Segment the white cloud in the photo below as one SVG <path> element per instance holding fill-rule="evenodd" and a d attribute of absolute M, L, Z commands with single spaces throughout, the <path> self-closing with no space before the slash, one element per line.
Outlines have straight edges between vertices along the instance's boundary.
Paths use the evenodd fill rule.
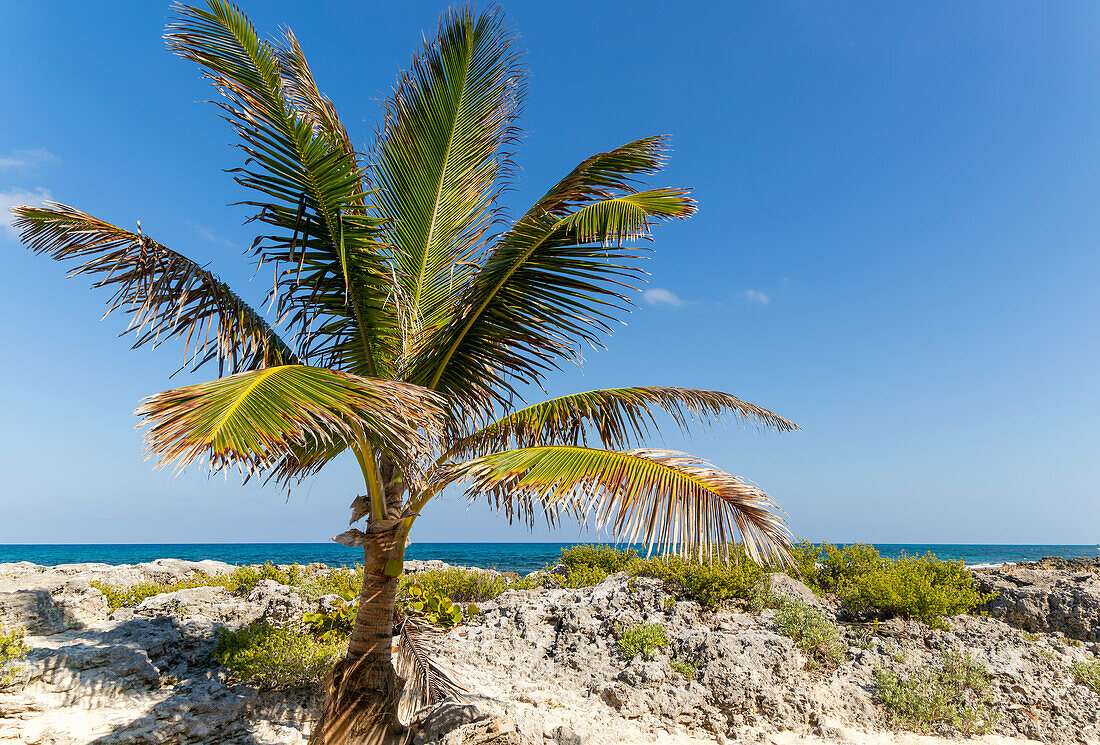
<path fill-rule="evenodd" d="M 188 223 L 198 236 L 212 243 L 229 247 L 234 247 L 233 242 L 214 234 L 210 229 L 203 225 L 191 222 Z"/>
<path fill-rule="evenodd" d="M 762 291 L 754 290 L 750 290 L 744 291 L 743 296 L 750 301 L 765 305 L 770 303 L 770 297 Z"/>
<path fill-rule="evenodd" d="M 645 302 L 651 305 L 663 305 L 673 307 L 682 307 L 686 302 L 669 290 L 662 288 L 652 288 L 644 292 L 642 296 Z"/>
<path fill-rule="evenodd" d="M 49 151 L 43 148 L 31 150 L 15 150 L 5 155 L 0 155 L 0 169 L 25 169 L 58 163 L 60 159 Z"/>
<path fill-rule="evenodd" d="M 18 239 L 18 234 L 12 225 L 13 217 L 10 211 L 13 206 L 22 205 L 38 206 L 52 197 L 49 190 L 38 186 L 35 191 L 30 191 L 16 187 L 5 191 L 0 191 L 0 227 L 6 235 L 14 239 Z"/>

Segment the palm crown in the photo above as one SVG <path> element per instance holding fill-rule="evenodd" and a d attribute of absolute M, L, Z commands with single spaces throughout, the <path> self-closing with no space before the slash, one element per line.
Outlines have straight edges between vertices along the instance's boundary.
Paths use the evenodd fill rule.
<path fill-rule="evenodd" d="M 582 161 L 517 220 L 505 223 L 498 197 L 508 183 L 525 85 L 511 35 L 496 12 L 449 11 L 394 88 L 372 146 L 360 155 L 331 102 L 320 93 L 300 46 L 289 30 L 279 42 L 262 41 L 241 11 L 222 0 L 210 0 L 204 9 L 180 6 L 166 36 L 170 49 L 199 65 L 223 97 L 218 105 L 238 135 L 246 159 L 234 172 L 261 228 L 250 255 L 275 273 L 271 294 L 278 322 L 273 324 L 210 272 L 162 244 L 60 204 L 15 209 L 24 242 L 114 291 L 110 307 L 130 312 L 137 346 L 183 340 L 186 366 L 218 365 L 218 379 L 157 394 L 141 403 L 148 447 L 165 464 L 204 460 L 214 469 L 235 468 L 285 482 L 299 480 L 350 448 L 362 467 L 367 494 L 353 502 L 352 523 L 367 517 L 367 534 L 349 530 L 343 542 L 365 545 L 383 526 L 395 531 L 398 559 L 414 520 L 432 497 L 457 480 L 513 518 L 593 516 L 620 537 L 701 555 L 739 535 L 753 558 L 784 559 L 787 530 L 769 498 L 754 486 L 679 452 L 637 449 L 663 412 L 679 428 L 728 416 L 779 430 L 795 429 L 788 420 L 726 393 L 663 387 L 634 387 L 591 391 L 516 408 L 522 384 L 542 385 L 548 373 L 603 339 L 630 304 L 631 285 L 644 279 L 635 245 L 657 222 L 689 217 L 696 209 L 685 188 L 643 188 L 639 180 L 660 170 L 667 145 L 663 137 L 640 139 Z"/>

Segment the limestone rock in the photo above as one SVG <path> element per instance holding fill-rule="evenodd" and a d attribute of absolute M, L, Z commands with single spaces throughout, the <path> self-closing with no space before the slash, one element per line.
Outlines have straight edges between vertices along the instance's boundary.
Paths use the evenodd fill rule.
<path fill-rule="evenodd" d="M 981 592 L 998 594 L 982 608 L 991 615 L 1019 628 L 1032 632 L 1060 632 L 1068 637 L 1085 641 L 1100 642 L 1100 574 L 1024 568 L 1010 566 L 999 570 L 985 571 L 976 574 Z"/>

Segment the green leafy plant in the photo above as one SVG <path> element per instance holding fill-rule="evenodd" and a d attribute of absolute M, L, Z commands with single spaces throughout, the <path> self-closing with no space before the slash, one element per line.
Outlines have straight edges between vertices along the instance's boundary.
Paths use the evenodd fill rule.
<path fill-rule="evenodd" d="M 459 624 L 463 621 L 463 615 L 461 609 L 449 598 L 441 594 L 427 591 L 417 584 L 411 584 L 405 590 L 405 608 L 408 615 L 421 618 L 430 624 L 440 628 L 447 629 Z"/>
<path fill-rule="evenodd" d="M 637 559 L 630 566 L 630 571 L 636 575 L 655 577 L 661 580 L 669 590 L 681 596 L 694 601 L 708 609 L 715 609 L 724 602 L 735 598 L 748 599 L 754 587 L 764 579 L 764 569 L 743 555 L 736 555 L 729 565 L 717 562 L 708 564 L 675 556 L 660 557 L 646 560 Z"/>
<path fill-rule="evenodd" d="M 924 557 L 902 557 L 896 560 L 876 562 L 862 567 L 855 573 L 841 576 L 837 583 L 837 596 L 849 611 L 855 613 L 873 613 L 886 617 L 900 616 L 919 620 L 931 626 L 944 627 L 944 617 L 967 612 L 993 597 L 978 591 L 973 576 L 962 561 L 942 561 L 927 553 Z"/>
<path fill-rule="evenodd" d="M 236 631 L 223 630 L 217 640 L 214 656 L 219 663 L 226 666 L 240 681 L 265 689 L 281 689 L 317 686 L 346 651 L 346 642 L 337 637 L 317 638 L 292 626 L 275 626 L 259 620 Z"/>
<path fill-rule="evenodd" d="M 11 683 L 19 669 L 14 663 L 30 652 L 31 648 L 25 644 L 25 633 L 23 629 L 15 629 L 10 632 L 5 632 L 0 626 L 0 689 Z"/>
<path fill-rule="evenodd" d="M 572 568 L 567 576 L 562 579 L 562 585 L 568 588 L 578 588 L 591 587 L 602 583 L 609 575 L 607 571 L 597 565 L 580 564 Z"/>
<path fill-rule="evenodd" d="M 775 612 L 775 618 L 780 633 L 791 638 L 808 658 L 810 666 L 832 669 L 838 666 L 844 659 L 847 646 L 844 641 L 841 629 L 817 610 L 801 601 L 785 598 L 780 600 Z"/>
<path fill-rule="evenodd" d="M 326 595 L 336 595 L 346 601 L 356 600 L 361 591 L 363 576 L 363 568 L 361 564 L 353 567 L 346 567 L 326 569 L 307 576 L 303 579 L 299 589 L 301 594 L 305 597 L 314 600 Z"/>
<path fill-rule="evenodd" d="M 664 627 L 658 624 L 643 623 L 626 627 L 618 626 L 619 636 L 617 642 L 618 649 L 623 657 L 629 661 L 639 654 L 649 658 L 656 650 L 669 646 L 669 640 Z"/>
<path fill-rule="evenodd" d="M 559 561 L 571 571 L 583 567 L 596 567 L 603 571 L 605 577 L 611 574 L 625 570 L 632 561 L 638 557 L 637 551 L 633 548 L 623 549 L 604 544 L 580 544 L 561 549 Z"/>
<path fill-rule="evenodd" d="M 302 620 L 308 627 L 310 631 L 315 637 L 332 640 L 347 638 L 353 627 L 357 609 L 357 604 L 345 601 L 328 612 L 308 612 L 302 615 Z"/>
<path fill-rule="evenodd" d="M 399 592 L 405 592 L 412 586 L 418 586 L 424 593 L 448 598 L 456 603 L 483 602 L 497 597 L 504 592 L 517 586 L 521 581 L 496 572 L 477 569 L 468 570 L 454 567 L 448 567 L 420 572 L 403 576 L 399 583 Z"/>
<path fill-rule="evenodd" d="M 220 579 L 206 575 L 198 575 L 189 579 L 169 583 L 159 582 L 141 582 L 129 585 L 114 585 L 98 580 L 92 580 L 89 584 L 102 592 L 107 600 L 109 611 L 113 612 L 123 607 L 133 607 L 138 605 L 145 599 L 166 593 L 199 587 L 219 586 Z"/>
<path fill-rule="evenodd" d="M 1100 658 L 1091 658 L 1089 660 L 1075 664 L 1073 670 L 1075 681 L 1079 684 L 1088 688 L 1098 695 L 1100 695 Z"/>
<path fill-rule="evenodd" d="M 678 674 L 688 680 L 693 680 L 697 673 L 697 669 L 695 665 L 690 662 L 672 659 L 669 663 L 671 669 Z"/>
<path fill-rule="evenodd" d="M 880 669 L 875 672 L 875 682 L 878 695 L 894 720 L 903 726 L 921 732 L 928 732 L 933 724 L 944 722 L 966 736 L 989 733 L 1000 717 L 991 707 L 990 677 L 987 671 L 973 660 L 968 653 L 943 650 L 942 663 L 938 668 L 925 666 L 910 676 L 903 677 L 894 672 Z"/>

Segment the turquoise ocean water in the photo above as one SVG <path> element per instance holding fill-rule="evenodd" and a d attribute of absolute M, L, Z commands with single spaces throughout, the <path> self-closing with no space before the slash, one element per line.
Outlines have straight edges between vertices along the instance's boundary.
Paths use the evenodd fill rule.
<path fill-rule="evenodd" d="M 361 551 L 330 543 L 222 543 L 218 544 L 116 544 L 0 545 L 0 563 L 26 561 L 42 565 L 91 562 L 126 564 L 145 562 L 158 558 L 175 558 L 191 560 L 212 559 L 234 564 L 273 562 L 279 564 L 321 562 L 333 565 L 353 564 L 362 559 Z M 562 547 L 571 544 L 549 543 L 420 543 L 409 546 L 406 556 L 412 559 L 439 559 L 449 563 L 525 573 L 540 569 L 555 559 Z M 930 551 L 942 559 L 961 559 L 969 565 L 989 565 L 1037 559 L 1046 556 L 1077 557 L 1100 557 L 1100 545 L 884 544 L 875 544 L 882 554 L 896 556 L 902 553 L 921 555 Z"/>

